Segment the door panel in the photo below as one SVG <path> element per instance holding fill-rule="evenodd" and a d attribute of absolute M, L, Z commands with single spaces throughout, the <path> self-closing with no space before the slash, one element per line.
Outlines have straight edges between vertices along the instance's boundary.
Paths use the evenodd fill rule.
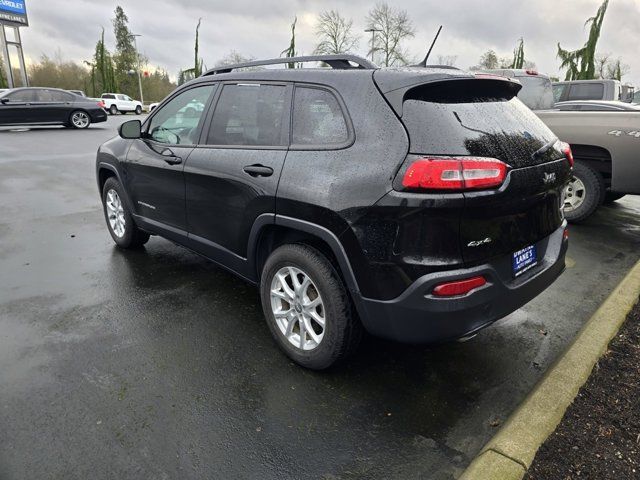
<path fill-rule="evenodd" d="M 213 116 L 204 132 L 202 143 L 209 145 L 196 148 L 188 160 L 185 169 L 187 222 L 190 239 L 199 244 L 197 249 L 214 259 L 219 258 L 221 251 L 244 258 L 247 254 L 247 244 L 252 225 L 258 216 L 265 213 L 275 213 L 275 197 L 289 142 L 289 126 L 291 87 L 280 84 L 225 84 L 220 90 Z"/>
<path fill-rule="evenodd" d="M 33 121 L 32 109 L 31 105 L 35 97 L 33 89 L 24 89 L 13 92 L 3 97 L 8 99 L 8 103 L 0 103 L 0 124 L 23 124 Z"/>
<path fill-rule="evenodd" d="M 254 150 L 215 148 L 196 148 L 188 159 L 185 170 L 188 234 L 201 240 L 205 249 L 209 247 L 213 249 L 220 247 L 246 258 L 247 243 L 254 220 L 263 213 L 275 213 L 275 199 L 278 182 L 286 154 L 286 150 Z M 267 177 L 260 173 L 263 168 L 268 176 L 269 169 L 274 172 Z"/>
<path fill-rule="evenodd" d="M 127 156 L 127 162 L 123 169 L 124 173 L 124 181 L 132 203 L 132 208 L 136 214 L 182 231 L 186 230 L 184 206 L 184 181 L 183 174 L 184 162 L 191 152 L 193 147 L 170 146 L 149 140 L 134 140 Z M 168 148 L 176 158 L 168 156 L 169 151 L 162 155 Z M 178 159 L 182 159 L 182 163 L 172 164 L 167 161 L 174 162 Z"/>
<path fill-rule="evenodd" d="M 180 91 L 158 110 L 143 129 L 143 139 L 133 140 L 124 168 L 125 182 L 132 201 L 132 207 L 135 213 L 161 225 L 166 229 L 165 236 L 178 240 L 186 236 L 184 165 L 192 151 L 202 128 L 206 111 L 216 86 L 209 84 Z M 188 107 L 194 105 L 200 106 L 192 112 Z"/>

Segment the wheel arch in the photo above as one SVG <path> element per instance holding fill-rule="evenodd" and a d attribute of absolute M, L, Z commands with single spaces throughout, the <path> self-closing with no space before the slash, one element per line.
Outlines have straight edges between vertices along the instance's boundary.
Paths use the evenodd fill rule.
<path fill-rule="evenodd" d="M 334 266 L 338 274 L 345 283 L 348 294 L 352 301 L 358 316 L 362 319 L 365 312 L 356 278 L 347 255 L 340 241 L 336 235 L 325 227 L 307 221 L 279 215 L 269 217 L 275 217 L 273 222 L 265 222 L 251 234 L 253 240 L 249 245 L 248 260 L 259 284 L 263 267 L 270 253 L 280 246 L 289 243 L 298 243 L 310 246 L 316 249 L 326 256 Z"/>
<path fill-rule="evenodd" d="M 610 152 L 605 148 L 597 145 L 579 144 L 570 144 L 575 160 L 584 164 L 600 174 L 605 181 L 605 185 L 609 187 L 611 183 L 612 171 L 612 157 Z"/>
<path fill-rule="evenodd" d="M 336 235 L 325 227 L 303 220 L 279 215 L 275 215 L 274 222 L 264 222 L 257 231 L 252 233 L 253 241 L 249 244 L 248 257 L 259 283 L 263 267 L 269 255 L 279 246 L 289 243 L 301 243 L 315 248 L 325 255 L 333 263 L 351 295 L 358 309 L 360 294 L 356 278 L 347 255 L 340 241 Z"/>

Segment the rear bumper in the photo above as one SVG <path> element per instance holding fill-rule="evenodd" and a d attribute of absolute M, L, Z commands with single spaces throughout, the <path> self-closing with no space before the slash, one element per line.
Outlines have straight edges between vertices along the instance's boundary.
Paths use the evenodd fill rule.
<path fill-rule="evenodd" d="M 102 109 L 98 109 L 100 110 L 94 110 L 90 112 L 90 115 L 92 123 L 98 123 L 107 121 L 108 116 L 107 115 L 106 111 Z"/>
<path fill-rule="evenodd" d="M 566 221 L 562 227 L 536 244 L 538 255 L 538 265 L 518 278 L 513 278 L 511 254 L 493 260 L 489 263 L 472 268 L 425 275 L 414 282 L 405 292 L 395 299 L 387 301 L 361 298 L 359 304 L 363 325 L 372 335 L 408 343 L 432 343 L 456 339 L 470 335 L 513 312 L 537 296 L 556 280 L 565 268 L 565 255 L 569 244 L 563 237 Z M 433 287 L 441 283 L 470 277 L 483 274 L 487 281 L 486 285 L 462 296 L 450 298 L 432 296 Z"/>

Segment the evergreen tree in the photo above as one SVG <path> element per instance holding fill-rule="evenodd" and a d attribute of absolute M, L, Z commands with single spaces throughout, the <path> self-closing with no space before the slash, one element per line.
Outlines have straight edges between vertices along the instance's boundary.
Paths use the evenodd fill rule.
<path fill-rule="evenodd" d="M 116 42 L 115 49 L 115 53 L 113 57 L 115 69 L 115 82 L 120 92 L 135 98 L 138 94 L 137 75 L 130 74 L 131 71 L 137 72 L 139 61 L 128 24 L 129 20 L 122 7 L 117 6 L 115 10 L 115 16 L 112 21 Z"/>
<path fill-rule="evenodd" d="M 609 0 L 605 0 L 599 8 L 595 16 L 590 18 L 585 22 L 585 26 L 590 25 L 589 36 L 587 41 L 583 47 L 573 51 L 563 50 L 558 42 L 558 49 L 557 56 L 561 61 L 561 68 L 567 69 L 565 80 L 587 80 L 596 78 L 596 48 L 600 35 L 603 21 L 608 6 Z"/>

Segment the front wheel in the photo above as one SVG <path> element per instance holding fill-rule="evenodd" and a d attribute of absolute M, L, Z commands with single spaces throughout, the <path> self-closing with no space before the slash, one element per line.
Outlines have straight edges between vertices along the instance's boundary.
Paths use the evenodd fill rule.
<path fill-rule="evenodd" d="M 356 349 L 362 336 L 362 326 L 354 312 L 351 301 L 342 280 L 329 260 L 316 249 L 304 245 L 290 244 L 279 247 L 271 254 L 264 267 L 261 278 L 260 291 L 263 310 L 270 330 L 279 346 L 287 356 L 300 365 L 315 370 L 325 369 L 346 358 Z"/>
<path fill-rule="evenodd" d="M 91 119 L 87 112 L 79 110 L 71 113 L 69 123 L 73 128 L 78 129 L 84 129 L 88 128 L 91 123 Z"/>
<path fill-rule="evenodd" d="M 137 248 L 147 243 L 150 237 L 149 234 L 139 229 L 135 223 L 132 216 L 123 199 L 123 191 L 122 187 L 115 177 L 111 177 L 104 183 L 102 198 L 104 214 L 108 229 L 114 241 L 118 246 L 126 249 Z"/>
<path fill-rule="evenodd" d="M 599 206 L 603 203 L 605 194 L 605 185 L 602 176 L 596 171 L 580 162 L 576 162 L 573 169 L 573 175 L 569 182 L 565 188 L 564 195 L 565 200 L 563 209 L 566 219 L 573 223 L 578 223 L 583 221 L 592 215 Z"/>

